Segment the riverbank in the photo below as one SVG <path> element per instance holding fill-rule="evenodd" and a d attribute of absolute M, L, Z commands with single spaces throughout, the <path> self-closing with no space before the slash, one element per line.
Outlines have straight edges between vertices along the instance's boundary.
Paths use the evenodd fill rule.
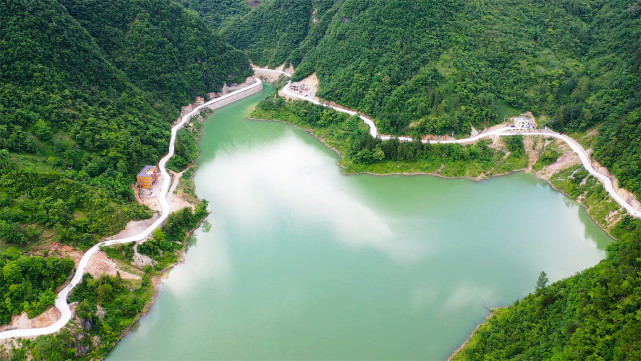
<path fill-rule="evenodd" d="M 587 179 L 583 178 L 578 182 L 583 184 L 583 197 L 578 196 L 569 191 L 566 184 L 562 183 L 566 176 L 563 171 L 581 164 L 575 153 L 563 143 L 548 144 L 548 147 L 523 147 L 523 154 L 510 161 L 510 153 L 505 144 L 500 142 L 494 142 L 494 148 L 497 152 L 493 158 L 495 162 L 486 167 L 484 171 L 477 171 L 471 174 L 458 162 L 435 162 L 438 164 L 421 165 L 421 161 L 408 162 L 402 161 L 391 161 L 386 164 L 378 164 L 370 165 L 356 164 L 350 159 L 346 159 L 345 155 L 347 147 L 340 141 L 326 137 L 332 133 L 325 132 L 321 135 L 318 128 L 312 128 L 309 124 L 290 120 L 274 119 L 254 113 L 251 119 L 258 121 L 272 121 L 281 122 L 305 131 L 312 135 L 327 147 L 336 153 L 339 158 L 338 164 L 346 175 L 353 175 L 366 174 L 376 176 L 388 176 L 397 175 L 410 176 L 427 175 L 447 179 L 466 179 L 474 181 L 479 181 L 520 172 L 530 172 L 538 178 L 545 181 L 554 189 L 579 203 L 602 229 L 612 236 L 610 229 L 625 213 L 611 198 L 603 197 L 599 203 L 584 195 L 590 192 L 597 192 L 600 184 L 587 184 Z M 533 167 L 549 147 L 562 150 L 562 154 L 552 163 L 546 165 L 537 171 Z M 545 136 L 537 136 L 538 144 L 545 144 Z M 420 170 L 423 166 L 437 170 L 428 171 Z M 608 209 L 608 216 L 603 215 L 603 209 Z"/>
<path fill-rule="evenodd" d="M 152 304 L 163 274 L 181 260 L 188 235 L 197 227 L 207 214 L 206 203 L 193 196 L 188 200 L 168 192 L 176 190 L 179 176 L 174 172 L 174 185 L 170 188 L 172 178 L 164 167 L 174 154 L 177 132 L 203 109 L 216 109 L 261 91 L 263 82 L 251 76 L 242 86 L 223 90 L 226 94 L 206 102 L 199 98 L 195 103 L 182 108 L 180 121 L 173 123 L 168 153 L 160 160 L 159 167 L 161 175 L 158 184 L 157 200 L 159 216 L 147 221 L 129 223 L 123 232 L 97 244 L 86 252 L 76 263 L 76 273 L 68 284 L 60 290 L 54 306 L 60 316 L 54 323 L 44 325 L 29 323 L 32 328 L 16 329 L 0 332 L 0 339 L 7 340 L 18 337 L 23 340 L 7 346 L 9 351 L 22 347 L 24 352 L 37 348 L 39 344 L 55 342 L 61 344 L 59 351 L 65 354 L 72 351 L 75 356 L 89 356 L 89 350 L 95 358 L 97 352 L 103 355 L 114 346 L 113 337 L 122 338 L 130 328 Z M 91 304 L 83 306 L 78 316 L 67 302 L 67 297 L 76 302 L 78 292 L 91 297 L 91 292 L 105 292 L 98 289 L 90 289 L 97 284 L 93 281 L 96 276 L 103 282 L 111 284 L 112 295 L 108 300 L 98 295 L 94 317 L 104 318 L 105 310 L 114 305 L 112 301 L 124 298 L 119 303 L 132 301 L 137 304 L 130 310 L 138 310 L 119 323 L 118 329 L 125 327 L 125 329 L 104 334 L 105 329 L 91 331 L 85 328 L 85 318 L 92 314 L 86 313 Z M 95 273 L 93 256 L 104 254 L 99 250 L 103 248 L 111 258 L 117 261 L 119 265 L 103 263 L 96 269 L 109 271 Z M 82 345 L 83 334 L 99 335 L 92 332 L 97 332 L 104 341 L 99 348 L 95 341 L 90 345 Z M 64 346 L 62 341 L 70 332 L 79 336 L 75 337 L 76 347 Z M 82 290 L 70 295 L 76 285 Z M 35 336 L 54 334 L 32 340 Z M 102 301 L 106 302 L 106 308 L 99 305 Z M 64 328 L 63 334 L 56 333 Z M 113 276 L 105 275 L 113 272 Z"/>
<path fill-rule="evenodd" d="M 274 102 L 274 99 L 262 102 L 272 102 L 272 106 L 252 114 L 257 118 L 268 118 L 282 120 L 300 127 L 312 134 L 323 143 L 336 150 L 341 160 L 339 164 L 347 174 L 396 175 L 417 175 L 422 174 L 448 178 L 465 178 L 473 180 L 480 180 L 521 171 L 534 171 L 537 177 L 547 181 L 553 188 L 570 195 L 550 180 L 563 163 L 555 160 L 576 156 L 583 166 L 601 185 L 611 198 L 624 212 L 611 210 L 606 223 L 590 210 L 591 206 L 582 201 L 582 197 L 569 195 L 587 208 L 594 220 L 606 230 L 616 223 L 612 219 L 621 219 L 614 214 L 626 212 L 637 218 L 641 218 L 641 204 L 634 194 L 618 186 L 618 180 L 602 166 L 590 158 L 590 148 L 587 152 L 580 143 L 565 135 L 556 133 L 548 129 L 543 130 L 519 129 L 500 124 L 479 132 L 474 129 L 471 137 L 464 139 L 424 137 L 420 141 L 404 136 L 379 135 L 373 120 L 353 110 L 314 97 L 319 84 L 312 78 L 302 94 L 291 90 L 289 82 L 278 92 L 279 96 L 289 100 L 304 100 L 306 104 L 313 104 L 334 110 L 353 117 L 358 117 L 369 128 L 368 132 L 376 141 L 357 145 L 360 148 L 367 147 L 361 157 L 354 162 L 349 159 L 358 157 L 337 150 L 341 148 L 333 139 L 329 139 L 326 134 L 319 134 L 318 129 L 328 126 L 324 120 L 321 125 L 310 122 L 297 115 L 281 114 L 289 102 Z M 442 157 L 439 166 L 419 164 L 413 159 L 396 164 L 390 164 L 381 151 L 381 141 L 409 142 L 415 144 L 434 145 L 451 144 L 472 145 L 491 138 L 489 146 L 506 154 L 501 160 L 495 158 L 491 169 L 467 169 L 461 172 L 461 164 L 454 167 L 447 165 L 452 155 Z M 552 165 L 549 160 L 550 154 L 547 150 L 547 143 L 554 139 L 566 144 L 561 158 L 557 153 Z M 291 77 L 291 72 L 261 68 L 254 68 L 255 72 L 270 77 Z M 528 158 L 516 160 L 512 155 L 515 150 Z M 351 127 L 343 127 L 342 132 L 348 132 L 357 128 L 353 121 Z M 544 146 L 537 149 L 538 140 L 531 140 L 542 136 Z M 544 164 L 537 163 L 541 157 L 546 158 Z M 296 113 L 291 108 L 283 112 Z M 309 112 L 311 107 L 307 107 L 302 111 Z M 532 113 L 526 115 L 534 121 Z M 521 138 L 515 143 L 512 138 Z M 515 144 L 521 149 L 512 149 Z M 302 80 L 296 89 L 301 88 Z M 375 150 L 372 144 L 377 144 Z M 538 167 L 534 170 L 535 162 Z"/>
<path fill-rule="evenodd" d="M 283 124 L 247 121 L 250 110 L 268 91 L 217 113 L 215 122 L 205 123 L 196 182 L 199 195 L 211 200 L 218 210 L 207 219 L 214 225 L 211 230 L 198 231 L 198 242 L 186 256 L 187 262 L 175 270 L 164 284 L 154 311 L 109 355 L 112 360 L 178 358 L 245 359 L 264 358 L 369 359 L 373 358 L 444 359 L 476 323 L 486 317 L 485 305 L 510 303 L 533 288 L 534 267 L 565 277 L 597 263 L 609 239 L 575 206 L 568 206 L 560 195 L 529 176 L 517 175 L 479 184 L 465 181 L 445 181 L 431 177 L 344 177 L 336 167 L 337 157 L 308 134 Z M 525 231 L 518 223 L 508 221 L 522 210 L 517 201 L 530 210 L 529 223 L 549 225 Z M 444 277 L 440 267 L 458 269 Z M 269 339 L 261 339 L 264 327 L 270 328 Z M 561 265 L 568 252 L 574 255 L 567 265 Z M 345 288 L 351 290 L 353 297 L 343 298 Z M 598 248 L 594 248 L 589 236 L 598 240 Z M 446 333 L 439 325 L 450 323 Z M 382 340 L 371 348 L 371 339 Z M 249 340 L 238 345 L 238 337 Z"/>
<path fill-rule="evenodd" d="M 423 174 L 449 178 L 465 178 L 473 180 L 479 180 L 520 171 L 531 171 L 539 178 L 546 181 L 554 189 L 574 200 L 587 210 L 588 214 L 597 225 L 613 238 L 630 237 L 630 232 L 625 229 L 632 218 L 619 202 L 614 200 L 612 192 L 621 193 L 614 186 L 609 190 L 604 188 L 603 179 L 595 176 L 584 167 L 585 161 L 582 156 L 588 152 L 579 153 L 572 145 L 572 141 L 561 139 L 557 136 L 544 134 L 527 136 L 532 144 L 519 146 L 527 160 L 524 167 L 510 169 L 494 164 L 489 172 L 483 172 L 482 176 L 465 174 L 465 169 L 455 164 L 451 165 L 446 164 L 450 158 L 444 158 L 436 172 L 415 170 L 420 160 L 395 162 L 392 166 L 378 167 L 371 171 L 372 165 L 354 162 L 359 153 L 349 154 L 349 137 L 343 136 L 359 125 L 353 122 L 347 125 L 349 121 L 345 118 L 331 122 L 323 122 L 321 116 L 309 121 L 296 114 L 305 114 L 308 118 L 315 113 L 308 106 L 302 106 L 294 112 L 289 103 L 274 99 L 273 102 L 253 113 L 254 117 L 266 119 L 274 118 L 301 128 L 312 134 L 324 144 L 330 144 L 341 158 L 339 162 L 347 174 L 357 174 L 366 173 L 376 175 L 389 175 L 393 174 L 412 175 Z M 507 158 L 515 149 L 513 144 L 505 143 L 494 150 L 504 153 L 503 159 Z M 455 357 L 458 353 L 470 347 L 466 340 L 449 358 Z M 468 336 L 467 340 L 475 339 L 475 332 L 488 322 L 489 317 Z M 376 142 L 369 147 L 373 151 L 381 150 L 384 143 Z M 442 172 L 447 172 L 449 167 L 460 174 L 445 177 Z M 469 147 L 484 140 L 477 139 L 474 143 L 469 143 L 464 146 Z M 394 171 L 394 167 L 402 169 L 414 169 L 410 171 Z M 616 180 L 607 177 L 611 184 L 616 184 Z M 560 282 L 570 282 L 575 276 Z M 628 204 L 636 204 L 628 199 Z M 404 142 L 398 142 L 399 148 Z M 417 146 L 415 141 L 409 144 Z M 361 135 L 367 130 L 362 129 Z M 512 137 L 503 139 L 518 139 Z M 501 136 L 496 134 L 495 139 Z"/>
<path fill-rule="evenodd" d="M 641 204 L 634 194 L 624 189 L 619 188 L 617 179 L 607 169 L 591 159 L 590 152 L 586 151 L 580 143 L 566 135 L 557 133 L 546 127 L 544 130 L 533 129 L 529 127 L 522 128 L 504 125 L 505 126 L 496 125 L 479 133 L 476 129 L 472 128 L 472 134 L 469 138 L 459 139 L 448 137 L 423 136 L 421 140 L 405 136 L 380 135 L 373 119 L 343 106 L 314 97 L 318 83 L 312 80 L 312 89 L 302 89 L 299 85 L 295 86 L 289 82 L 279 91 L 279 95 L 290 100 L 303 100 L 308 103 L 331 109 L 350 116 L 356 117 L 369 127 L 369 135 L 378 141 L 387 141 L 408 142 L 422 144 L 473 144 L 484 138 L 508 137 L 513 138 L 517 136 L 541 136 L 558 139 L 566 143 L 569 148 L 578 155 L 584 168 L 601 183 L 604 188 L 614 200 L 631 215 L 636 218 L 641 218 Z M 277 74 L 291 79 L 293 69 L 287 71 L 253 67 L 256 73 L 265 74 L 272 77 Z M 530 111 L 521 115 L 532 119 L 532 123 L 536 124 Z M 506 140 L 510 144 L 515 142 Z M 373 151 L 371 145 L 368 150 Z M 282 107 L 283 103 L 278 104 Z M 296 91 L 301 89 L 305 91 Z"/>
<path fill-rule="evenodd" d="M 497 309 L 501 308 L 497 308 L 495 309 L 490 309 L 490 311 L 486 318 L 485 318 L 483 322 L 479 323 L 472 331 L 462 344 L 461 344 L 450 354 L 446 360 L 447 361 L 452 361 L 455 356 L 462 350 L 463 350 L 472 338 L 476 331 L 492 317 L 493 317 Z"/>

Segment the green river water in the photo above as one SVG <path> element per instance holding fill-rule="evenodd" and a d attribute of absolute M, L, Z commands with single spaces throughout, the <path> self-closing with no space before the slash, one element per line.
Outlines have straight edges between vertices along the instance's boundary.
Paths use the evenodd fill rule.
<path fill-rule="evenodd" d="M 268 85 L 263 92 L 216 111 L 204 124 L 198 170 L 195 177 L 198 196 L 210 201 L 211 214 L 195 235 L 184 261 L 169 273 L 151 310 L 109 356 L 108 360 L 197 359 L 292 360 L 445 359 L 487 315 L 489 307 L 509 304 L 533 291 L 538 275 L 543 269 L 554 282 L 600 262 L 611 239 L 576 204 L 530 174 L 520 173 L 484 181 L 447 180 L 426 176 L 343 176 L 336 155 L 306 133 L 280 123 L 247 121 L 250 109 L 272 89 Z"/>

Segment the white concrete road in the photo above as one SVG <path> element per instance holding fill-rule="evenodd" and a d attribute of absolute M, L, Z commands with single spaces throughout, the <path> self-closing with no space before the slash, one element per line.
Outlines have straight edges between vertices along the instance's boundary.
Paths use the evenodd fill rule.
<path fill-rule="evenodd" d="M 174 153 L 176 134 L 188 121 L 204 107 L 232 96 L 249 88 L 259 86 L 262 82 L 257 78 L 257 82 L 245 88 L 237 90 L 224 96 L 211 100 L 197 107 L 189 113 L 182 116 L 182 120 L 171 129 L 171 136 L 168 153 L 160 160 L 159 167 L 160 171 L 164 177 L 161 189 L 160 200 L 162 211 L 160 218 L 142 232 L 134 236 L 106 241 L 96 244 L 84 254 L 70 283 L 58 293 L 55 303 L 61 314 L 60 319 L 48 327 L 11 330 L 0 332 L 0 340 L 17 337 L 32 337 L 55 333 L 65 326 L 71 318 L 72 314 L 67 301 L 68 296 L 74 287 L 81 282 L 90 258 L 102 247 L 133 242 L 144 242 L 154 230 L 162 225 L 169 215 L 169 207 L 166 196 L 172 181 L 164 166 Z M 598 179 L 613 199 L 634 217 L 641 218 L 641 212 L 633 207 L 614 190 L 612 181 L 606 176 L 596 171 L 591 163 L 590 157 L 580 144 L 568 136 L 560 134 L 550 130 L 537 130 L 517 129 L 510 127 L 504 127 L 468 138 L 451 140 L 422 140 L 423 143 L 438 144 L 456 143 L 460 144 L 471 143 L 483 138 L 495 135 L 504 136 L 522 135 L 526 136 L 539 135 L 557 138 L 566 142 L 579 156 L 586 170 Z M 358 116 L 369 126 L 371 136 L 386 140 L 395 138 L 401 141 L 412 141 L 412 138 L 403 136 L 395 137 L 387 135 L 380 135 L 372 119 L 360 114 Z M 354 116 L 358 112 L 337 107 L 288 91 L 289 82 L 283 91 L 288 95 L 342 112 Z M 261 68 L 253 68 L 259 72 L 276 72 L 288 77 L 292 76 L 287 72 Z"/>
<path fill-rule="evenodd" d="M 55 303 L 55 307 L 60 311 L 61 315 L 60 319 L 50 326 L 40 328 L 18 329 L 0 332 L 0 340 L 17 337 L 29 337 L 38 336 L 55 333 L 65 326 L 72 317 L 72 313 L 67 300 L 70 293 L 75 286 L 81 282 L 90 258 L 102 247 L 133 242 L 143 242 L 151 235 L 154 230 L 162 225 L 169 215 L 169 205 L 167 201 L 167 195 L 171 182 L 171 178 L 165 168 L 167 161 L 174 155 L 175 141 L 177 132 L 195 115 L 203 108 L 211 104 L 225 100 L 245 90 L 259 86 L 263 83 L 257 78 L 257 82 L 246 87 L 217 98 L 211 100 L 197 107 L 190 112 L 184 115 L 179 123 L 172 127 L 168 153 L 159 161 L 159 168 L 162 175 L 162 182 L 159 198 L 162 210 L 161 215 L 157 220 L 146 229 L 140 233 L 136 235 L 124 238 L 104 241 L 95 245 L 84 254 L 80 261 L 75 274 L 69 284 L 58 293 Z"/>
<path fill-rule="evenodd" d="M 437 144 L 463 144 L 475 142 L 480 139 L 496 135 L 499 136 L 511 136 L 515 135 L 532 136 L 537 135 L 557 138 L 562 140 L 567 143 L 574 152 L 578 154 L 583 165 L 587 171 L 601 182 L 606 190 L 616 202 L 634 217 L 641 218 L 641 211 L 636 209 L 618 194 L 614 189 L 611 179 L 605 175 L 600 173 L 593 167 L 590 157 L 583 147 L 576 141 L 566 135 L 563 135 L 548 129 L 544 130 L 521 129 L 510 127 L 503 127 L 492 131 L 484 132 L 472 137 L 460 139 L 444 140 L 421 140 L 422 143 Z M 286 95 L 307 101 L 345 113 L 352 116 L 358 114 L 361 120 L 369 126 L 371 136 L 383 140 L 388 140 L 395 138 L 401 141 L 413 141 L 411 137 L 400 136 L 380 135 L 372 119 L 354 111 L 324 103 L 318 101 L 297 93 L 290 91 L 288 82 L 283 91 Z M 255 72 L 274 72 L 279 73 L 287 77 L 291 77 L 291 74 L 283 71 L 261 68 L 254 68 Z"/>

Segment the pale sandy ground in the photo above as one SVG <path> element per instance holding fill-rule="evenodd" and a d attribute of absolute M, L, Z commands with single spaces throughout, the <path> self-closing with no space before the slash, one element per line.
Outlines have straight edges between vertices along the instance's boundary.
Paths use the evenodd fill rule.
<path fill-rule="evenodd" d="M 554 141 L 561 146 L 564 152 L 557 160 L 557 161 L 545 167 L 538 172 L 537 171 L 537 175 L 548 182 L 553 175 L 571 167 L 581 164 L 581 161 L 578 155 L 574 152 L 561 140 L 555 139 Z"/>
<path fill-rule="evenodd" d="M 135 235 L 140 233 L 147 228 L 154 222 L 159 218 L 159 213 L 154 213 L 152 217 L 148 219 L 136 221 L 130 221 L 122 231 L 112 236 L 105 239 L 106 240 L 119 239 Z"/>
<path fill-rule="evenodd" d="M 95 278 L 99 278 L 102 274 L 106 274 L 111 276 L 115 276 L 119 273 L 122 279 L 129 279 L 136 280 L 142 278 L 138 275 L 122 270 L 113 260 L 109 258 L 105 252 L 100 251 L 93 255 L 89 263 L 87 268 L 87 272 Z"/>
<path fill-rule="evenodd" d="M 282 75 L 278 73 L 269 71 L 262 71 L 259 69 L 254 69 L 255 75 L 267 82 L 277 82 Z M 282 71 L 293 74 L 295 70 L 292 64 L 285 70 L 285 62 L 279 66 L 271 70 Z M 263 68 L 251 63 L 249 65 L 253 68 Z"/>
<path fill-rule="evenodd" d="M 319 88 L 319 80 L 315 72 L 306 78 L 305 78 L 298 82 L 293 82 L 292 85 L 305 85 L 310 90 L 303 92 L 299 92 L 299 94 L 304 95 L 318 102 L 323 100 L 316 96 Z M 290 96 L 282 91 L 279 91 L 279 95 L 288 99 L 299 99 Z"/>
<path fill-rule="evenodd" d="M 136 250 L 133 257 L 133 265 L 140 268 L 143 268 L 148 265 L 153 265 L 154 261 L 149 257 L 140 253 L 138 253 L 137 248 L 137 244 L 136 246 Z"/>
<path fill-rule="evenodd" d="M 264 71 L 256 70 L 255 71 L 255 75 L 257 76 L 264 81 L 269 83 L 273 83 L 277 82 L 282 75 L 277 73 Z M 254 67 L 256 66 L 251 65 Z"/>
<path fill-rule="evenodd" d="M 164 175 L 160 175 L 157 180 L 154 184 L 151 189 L 144 189 L 141 197 L 137 192 L 136 194 L 136 198 L 139 203 L 148 206 L 152 211 L 157 212 L 161 212 L 161 206 L 158 197 L 161 192 L 162 184 L 164 179 Z"/>
<path fill-rule="evenodd" d="M 186 207 L 190 207 L 195 210 L 195 207 L 190 203 L 181 198 L 176 189 L 179 183 L 179 181 L 185 171 L 178 173 L 172 172 L 174 171 L 169 171 L 172 175 L 173 180 L 172 185 L 168 193 L 167 198 L 170 208 L 170 212 L 174 212 L 182 209 Z"/>
<path fill-rule="evenodd" d="M 612 181 L 613 185 L 613 189 L 625 200 L 630 204 L 637 209 L 641 209 L 641 203 L 634 194 L 625 189 L 620 188 L 619 184 L 618 179 L 609 172 L 607 168 L 592 160 L 592 164 L 595 169 L 606 176 Z"/>
<path fill-rule="evenodd" d="M 543 148 L 543 140 L 538 137 L 524 137 L 523 142 L 525 151 L 528 156 L 528 169 L 537 161 L 540 156 L 540 152 Z"/>
<path fill-rule="evenodd" d="M 181 177 L 182 177 L 183 172 L 177 173 L 169 171 L 172 176 L 172 184 L 167 196 L 167 200 L 169 204 L 171 213 L 186 207 L 193 207 L 190 203 L 184 200 L 174 193 Z M 160 212 L 160 203 L 158 197 L 161 191 L 161 187 L 163 176 L 161 175 L 151 189 L 147 194 L 142 197 L 136 196 L 136 198 L 140 204 L 146 205 L 155 212 Z M 135 221 L 140 223 L 130 222 L 127 227 L 132 223 L 131 228 L 139 231 L 137 232 L 123 234 L 122 232 L 108 239 L 123 238 L 120 236 L 127 236 L 136 234 L 145 229 L 145 225 L 149 225 L 159 217 L 157 213 L 151 220 Z"/>
<path fill-rule="evenodd" d="M 58 242 L 53 242 L 48 244 L 34 248 L 29 254 L 35 256 L 45 256 L 64 257 L 68 256 L 78 265 L 83 254 L 83 252 L 68 245 L 63 244 Z"/>
<path fill-rule="evenodd" d="M 295 70 L 292 64 L 290 64 L 288 68 L 285 68 L 285 63 L 283 63 L 274 69 L 274 70 L 288 72 L 286 73 L 293 74 Z"/>
<path fill-rule="evenodd" d="M 9 330 L 25 328 L 36 328 L 49 326 L 59 319 L 60 315 L 60 311 L 56 307 L 52 307 L 47 310 L 41 314 L 32 319 L 29 319 L 26 312 L 19 315 L 12 316 L 11 323 L 0 326 L 0 331 L 4 331 Z"/>
<path fill-rule="evenodd" d="M 254 69 L 254 74 L 261 79 L 266 82 L 271 82 L 269 83 L 277 82 L 280 78 L 280 77 L 284 75 L 274 72 L 270 71 L 262 71 L 259 69 Z M 261 68 L 251 63 L 250 62 L 250 66 L 253 68 Z M 278 68 L 281 68 L 280 71 L 282 71 L 283 64 Z"/>

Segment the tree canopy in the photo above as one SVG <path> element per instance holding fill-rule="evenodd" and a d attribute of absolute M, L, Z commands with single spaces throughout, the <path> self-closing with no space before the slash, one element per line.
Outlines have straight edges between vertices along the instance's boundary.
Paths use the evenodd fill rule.
<path fill-rule="evenodd" d="M 144 208 L 132 203 L 134 176 L 143 165 L 156 163 L 167 150 L 170 125 L 179 114 L 179 107 L 211 92 L 219 91 L 225 82 L 240 82 L 251 73 L 247 58 L 207 28 L 198 15 L 169 0 L 151 1 L 118 0 L 114 1 L 32 0 L 10 0 L 0 2 L 0 105 L 0 222 L 0 240 L 23 246 L 44 237 L 51 238 L 53 229 L 54 239 L 84 247 L 123 228 L 128 220 L 150 217 Z"/>
<path fill-rule="evenodd" d="M 637 0 L 556 0 L 534 3 L 529 1 L 405 0 L 309 0 L 297 1 L 265 0 L 256 8 L 232 19 L 219 31 L 231 44 L 245 51 L 255 64 L 275 66 L 285 62 L 296 66 L 295 81 L 316 72 L 320 82 L 319 96 L 373 116 L 381 132 L 396 134 L 469 134 L 472 126 L 479 128 L 496 124 L 509 116 L 530 110 L 558 131 L 575 132 L 599 127 L 599 136 L 594 155 L 617 176 L 623 186 L 641 196 L 641 150 L 637 143 L 641 136 L 641 72 L 641 3 Z M 204 14 L 209 14 L 207 8 L 197 8 Z M 206 0 L 190 0 L 203 5 Z"/>

